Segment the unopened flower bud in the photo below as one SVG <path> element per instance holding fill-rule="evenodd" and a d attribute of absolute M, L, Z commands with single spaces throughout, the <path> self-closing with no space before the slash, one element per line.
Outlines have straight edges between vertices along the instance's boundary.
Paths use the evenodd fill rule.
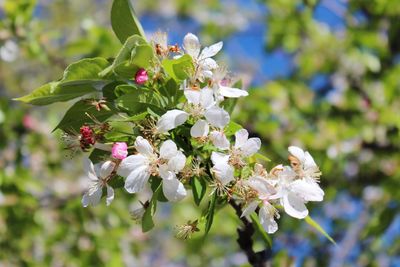
<path fill-rule="evenodd" d="M 121 160 L 126 158 L 128 154 L 128 150 L 127 152 L 128 147 L 126 143 L 124 142 L 115 142 L 112 148 L 112 157 L 116 159 L 120 159 Z"/>
<path fill-rule="evenodd" d="M 136 72 L 135 78 L 135 82 L 140 85 L 144 84 L 148 79 L 148 75 L 146 70 L 142 68 L 140 69 Z"/>

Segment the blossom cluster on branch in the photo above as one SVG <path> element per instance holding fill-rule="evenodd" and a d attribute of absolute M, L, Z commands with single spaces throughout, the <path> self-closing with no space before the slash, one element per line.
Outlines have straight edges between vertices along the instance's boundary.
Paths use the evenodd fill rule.
<path fill-rule="evenodd" d="M 84 59 L 70 65 L 60 80 L 46 84 L 18 100 L 37 105 L 44 105 L 79 98 L 67 112 L 55 129 L 63 130 L 68 149 L 90 153 L 85 163 L 85 169 L 90 185 L 82 200 L 83 207 L 98 205 L 104 195 L 107 206 L 112 203 L 116 191 L 123 187 L 128 193 L 135 194 L 142 192 L 147 186 L 153 192 L 152 196 L 142 204 L 142 208 L 133 212 L 136 219 L 141 219 L 143 231 L 149 231 L 154 225 L 153 219 L 158 202 L 177 202 L 187 197 L 191 189 L 195 204 L 200 208 L 201 201 L 208 198 L 208 204 L 201 217 L 188 222 L 179 232 L 179 236 L 186 237 L 199 230 L 198 224 L 203 224 L 206 235 L 211 227 L 216 208 L 234 202 L 242 208 L 242 217 L 252 219 L 257 213 L 259 222 L 266 233 L 274 233 L 278 228 L 279 209 L 300 220 L 308 216 L 308 211 L 305 204 L 310 201 L 322 201 L 324 194 L 318 183 L 321 172 L 310 154 L 295 146 L 289 147 L 289 166 L 278 165 L 268 170 L 257 161 L 269 162 L 259 151 L 262 145 L 258 137 L 250 137 L 248 131 L 231 120 L 230 115 L 238 98 L 246 97 L 248 92 L 228 74 L 227 68 L 213 59 L 223 47 L 222 41 L 207 47 L 202 47 L 197 36 L 189 32 L 184 38 L 182 46 L 169 44 L 166 33 L 158 32 L 148 42 L 140 29 L 134 29 L 138 33 L 128 36 L 117 28 L 116 33 L 124 44 L 114 59 L 94 58 Z"/>

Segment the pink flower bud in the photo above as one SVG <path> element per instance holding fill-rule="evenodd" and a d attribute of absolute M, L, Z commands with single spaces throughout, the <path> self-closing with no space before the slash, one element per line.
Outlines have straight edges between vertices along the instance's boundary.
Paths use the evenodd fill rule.
<path fill-rule="evenodd" d="M 112 157 L 116 159 L 120 159 L 121 160 L 127 157 L 128 153 L 127 149 L 129 148 L 125 142 L 115 142 L 112 148 Z"/>
<path fill-rule="evenodd" d="M 135 78 L 135 82 L 140 85 L 144 84 L 148 79 L 148 75 L 146 70 L 142 68 L 140 69 L 136 72 Z"/>

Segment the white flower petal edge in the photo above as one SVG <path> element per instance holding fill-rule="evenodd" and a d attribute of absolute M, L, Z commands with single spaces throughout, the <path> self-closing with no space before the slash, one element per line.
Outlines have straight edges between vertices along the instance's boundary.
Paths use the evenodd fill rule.
<path fill-rule="evenodd" d="M 160 118 L 157 123 L 157 128 L 158 132 L 163 133 L 165 133 L 183 124 L 188 119 L 189 115 L 189 114 L 181 110 L 172 110 L 168 111 L 163 115 Z"/>
<path fill-rule="evenodd" d="M 111 161 L 107 161 L 94 165 L 88 158 L 84 163 L 84 167 L 87 175 L 90 181 L 89 184 L 89 188 L 87 192 L 83 195 L 81 203 L 83 207 L 87 207 L 90 205 L 95 206 L 100 202 L 103 190 L 103 186 L 106 185 L 107 189 L 107 195 L 106 204 L 110 205 L 114 197 L 114 191 L 105 181 L 114 169 L 115 163 Z"/>

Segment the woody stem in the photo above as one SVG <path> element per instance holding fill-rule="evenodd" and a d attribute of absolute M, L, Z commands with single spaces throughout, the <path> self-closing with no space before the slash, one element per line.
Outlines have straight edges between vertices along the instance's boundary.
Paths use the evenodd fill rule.
<path fill-rule="evenodd" d="M 266 267 L 270 260 L 272 256 L 272 252 L 270 248 L 267 248 L 261 251 L 257 252 L 253 251 L 253 243 L 252 236 L 255 231 L 252 223 L 248 221 L 245 217 L 241 217 L 242 213 L 241 207 L 232 199 L 228 202 L 234 209 L 237 215 L 243 223 L 243 227 L 239 227 L 237 230 L 238 234 L 238 238 L 237 240 L 239 247 L 243 250 L 246 255 L 249 262 L 253 267 Z"/>

